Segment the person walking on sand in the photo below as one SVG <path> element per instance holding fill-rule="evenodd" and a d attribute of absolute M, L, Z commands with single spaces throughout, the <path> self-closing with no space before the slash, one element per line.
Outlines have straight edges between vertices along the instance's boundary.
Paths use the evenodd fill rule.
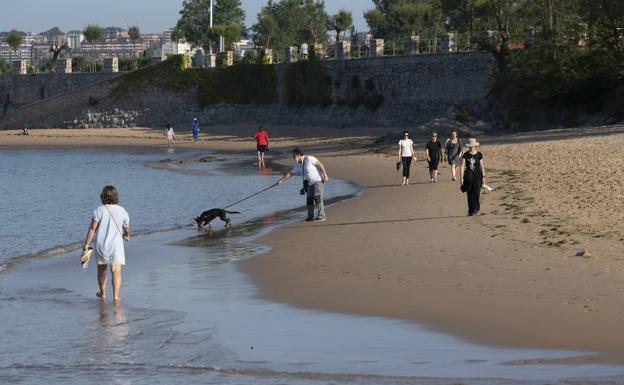
<path fill-rule="evenodd" d="M 87 251 L 94 240 L 93 252 L 97 259 L 97 268 L 99 291 L 96 295 L 102 299 L 106 298 L 107 281 L 106 270 L 109 265 L 112 277 L 113 298 L 116 303 L 120 301 L 119 293 L 122 281 L 121 266 L 125 265 L 125 253 L 123 240 L 130 240 L 130 222 L 128 213 L 122 206 L 118 205 L 118 193 L 116 187 L 108 185 L 104 187 L 100 196 L 101 204 L 94 211 L 83 248 Z"/>
<path fill-rule="evenodd" d="M 461 164 L 463 152 L 460 141 L 458 137 L 457 131 L 453 130 L 450 134 L 450 138 L 446 141 L 445 148 L 445 153 L 448 164 L 451 166 L 452 181 L 456 181 L 457 167 Z"/>
<path fill-rule="evenodd" d="M 479 144 L 475 138 L 471 138 L 465 145 L 469 150 L 463 154 L 460 170 L 460 176 L 461 190 L 467 194 L 468 212 L 468 216 L 480 215 L 480 192 L 482 187 L 485 182 L 485 171 L 482 153 L 478 151 Z"/>
<path fill-rule="evenodd" d="M 174 137 L 175 139 L 175 134 L 173 128 L 171 124 L 167 124 L 167 126 L 165 134 L 169 148 L 170 147 L 173 145 Z"/>
<path fill-rule="evenodd" d="M 256 141 L 257 145 L 257 154 L 258 164 L 260 168 L 264 168 L 265 166 L 264 154 L 269 148 L 269 138 L 268 133 L 264 130 L 262 126 L 254 133 L 253 137 Z"/>
<path fill-rule="evenodd" d="M 442 157 L 442 148 L 441 144 L 438 140 L 438 134 L 434 131 L 431 137 L 431 141 L 427 143 L 426 148 L 426 154 L 428 162 L 430 175 L 431 179 L 431 183 L 438 183 L 437 177 L 439 164 Z"/>
<path fill-rule="evenodd" d="M 193 119 L 192 126 L 192 132 L 194 143 L 197 143 L 199 139 L 199 132 L 200 130 L 198 120 L 196 117 Z"/>
<path fill-rule="evenodd" d="M 279 186 L 293 175 L 303 175 L 305 193 L 307 193 L 306 201 L 307 211 L 307 216 L 306 221 L 326 221 L 323 198 L 324 183 L 329 181 L 329 177 L 323 164 L 315 156 L 306 155 L 300 148 L 296 148 L 291 152 L 296 163 L 295 166 L 276 183 Z M 318 209 L 315 217 L 315 204 Z"/>
<path fill-rule="evenodd" d="M 413 158 L 414 157 L 413 142 L 409 137 L 408 131 L 403 131 L 403 137 L 398 143 L 399 148 L 398 151 L 398 156 L 397 169 L 400 162 L 402 164 L 403 172 L 403 179 L 401 185 L 409 185 L 410 170 L 410 166 Z"/>

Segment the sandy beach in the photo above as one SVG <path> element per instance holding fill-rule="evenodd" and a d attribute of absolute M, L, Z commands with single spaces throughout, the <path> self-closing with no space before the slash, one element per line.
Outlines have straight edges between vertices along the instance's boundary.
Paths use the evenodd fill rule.
<path fill-rule="evenodd" d="M 517 347 L 559 348 L 599 352 L 602 356 L 572 357 L 569 362 L 577 363 L 624 359 L 624 340 L 619 332 L 624 306 L 618 298 L 624 290 L 624 263 L 621 256 L 622 227 L 621 188 L 624 157 L 618 156 L 624 137 L 620 128 L 572 130 L 563 135 L 534 133 L 524 136 L 503 136 L 481 139 L 490 184 L 497 190 L 482 197 L 483 217 L 467 217 L 465 197 L 456 182 L 450 182 L 450 168 L 442 168 L 441 183 L 429 184 L 424 161 L 414 164 L 410 187 L 399 187 L 400 175 L 394 167 L 396 145 L 369 147 L 374 139 L 390 131 L 382 128 L 333 130 L 320 128 L 298 130 L 285 127 L 266 127 L 273 139 L 272 148 L 287 151 L 296 144 L 307 148 L 325 164 L 331 177 L 349 180 L 364 188 L 360 197 L 328 207 L 328 221 L 310 224 L 299 222 L 278 229 L 260 240 L 273 248 L 269 253 L 243 262 L 239 266 L 259 288 L 262 297 L 296 306 L 347 313 L 383 316 L 408 320 L 476 342 Z M 0 145 L 29 146 L 64 145 L 165 146 L 162 131 L 146 129 L 97 129 L 89 130 L 32 130 L 28 137 L 13 131 L 0 131 Z M 252 128 L 240 126 L 207 127 L 197 147 L 221 151 L 253 151 Z M 175 146 L 194 147 L 189 133 L 179 134 Z"/>

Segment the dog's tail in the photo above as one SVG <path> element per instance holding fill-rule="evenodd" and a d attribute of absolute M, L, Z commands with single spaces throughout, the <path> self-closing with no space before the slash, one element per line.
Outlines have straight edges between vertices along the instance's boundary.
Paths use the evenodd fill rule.
<path fill-rule="evenodd" d="M 227 213 L 232 214 L 239 214 L 241 213 L 237 211 L 233 211 L 223 210 Z"/>

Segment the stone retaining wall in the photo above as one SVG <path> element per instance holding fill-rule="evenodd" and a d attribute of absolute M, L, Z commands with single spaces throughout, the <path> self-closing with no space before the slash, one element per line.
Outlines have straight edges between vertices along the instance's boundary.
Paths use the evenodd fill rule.
<path fill-rule="evenodd" d="M 484 106 L 494 80 L 496 68 L 494 60 L 488 53 L 461 53 L 402 56 L 324 62 L 331 81 L 334 104 L 325 108 L 292 108 L 284 105 L 283 89 L 284 65 L 275 65 L 278 82 L 279 103 L 269 105 L 213 105 L 201 109 L 197 103 L 196 89 L 175 93 L 152 88 L 117 99 L 107 96 L 117 80 L 97 81 L 91 86 L 83 87 L 21 106 L 19 110 L 0 118 L 0 125 L 4 128 L 39 127 L 122 127 L 133 126 L 164 127 L 168 122 L 178 127 L 187 126 L 193 117 L 197 116 L 203 125 L 248 122 L 271 124 L 342 126 L 409 126 L 447 115 L 459 104 L 474 107 Z M 383 102 L 374 110 L 353 102 L 354 95 L 364 89 L 380 97 Z M 25 100 L 36 95 L 36 88 L 43 84 L 47 87 L 55 82 L 65 83 L 59 78 L 33 80 L 33 86 L 15 93 Z M 52 76 L 72 76 L 76 74 Z"/>

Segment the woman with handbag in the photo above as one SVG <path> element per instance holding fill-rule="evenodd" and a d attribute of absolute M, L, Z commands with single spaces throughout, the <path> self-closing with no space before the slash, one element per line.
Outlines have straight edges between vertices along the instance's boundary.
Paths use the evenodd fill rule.
<path fill-rule="evenodd" d="M 120 301 L 119 292 L 122 283 L 121 266 L 125 264 L 124 240 L 130 240 L 130 223 L 129 216 L 125 209 L 118 204 L 119 199 L 117 189 L 113 186 L 105 186 L 100 196 L 102 205 L 98 206 L 94 211 L 83 248 L 83 250 L 89 250 L 92 241 L 94 241 L 93 251 L 97 258 L 99 291 L 96 295 L 102 299 L 106 299 L 107 278 L 106 274 L 107 266 L 110 266 L 113 290 L 113 298 L 116 304 Z"/>
<path fill-rule="evenodd" d="M 468 216 L 480 215 L 480 192 L 482 187 L 485 182 L 485 172 L 482 153 L 478 151 L 479 144 L 474 137 L 469 139 L 465 146 L 470 149 L 463 154 L 460 170 L 460 175 L 461 191 L 467 193 L 468 211 Z"/>

